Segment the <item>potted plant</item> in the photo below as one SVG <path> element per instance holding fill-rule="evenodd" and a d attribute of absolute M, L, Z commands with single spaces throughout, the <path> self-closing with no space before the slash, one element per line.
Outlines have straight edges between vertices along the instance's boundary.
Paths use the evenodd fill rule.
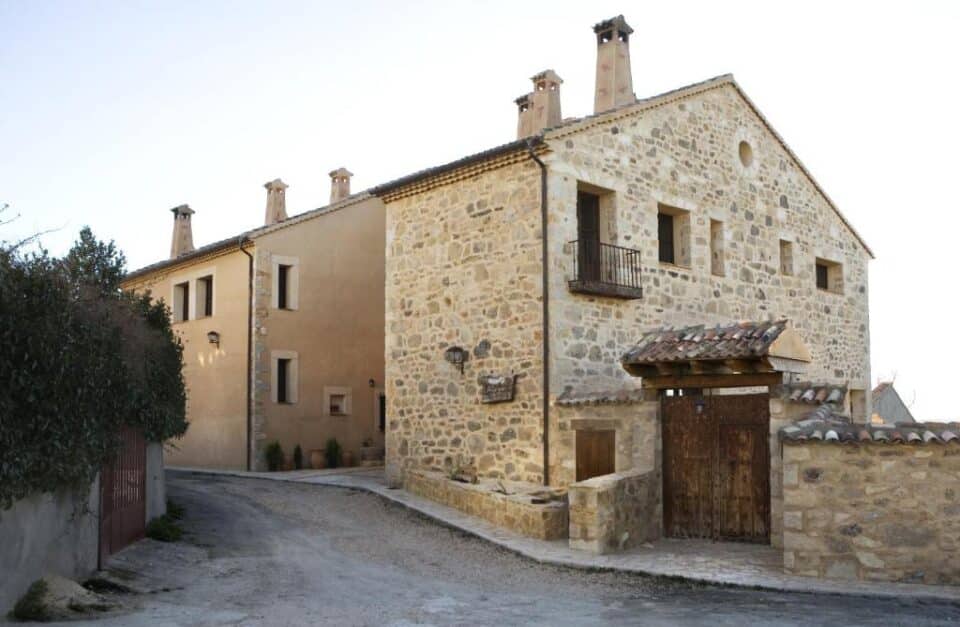
<path fill-rule="evenodd" d="M 310 451 L 309 456 L 311 468 L 316 469 L 322 469 L 326 468 L 326 460 L 325 451 L 322 449 L 314 449 Z"/>
<path fill-rule="evenodd" d="M 336 438 L 331 438 L 327 440 L 325 450 L 326 463 L 329 468 L 335 468 L 341 465 L 342 459 L 342 449 Z"/>
<path fill-rule="evenodd" d="M 268 469 L 271 472 L 279 470 L 283 467 L 284 459 L 284 454 L 281 446 L 279 442 L 275 440 L 266 445 L 265 450 L 265 457 Z"/>
<path fill-rule="evenodd" d="M 299 470 L 303 468 L 303 453 L 300 445 L 298 443 L 295 447 L 293 455 L 293 463 L 294 469 Z"/>

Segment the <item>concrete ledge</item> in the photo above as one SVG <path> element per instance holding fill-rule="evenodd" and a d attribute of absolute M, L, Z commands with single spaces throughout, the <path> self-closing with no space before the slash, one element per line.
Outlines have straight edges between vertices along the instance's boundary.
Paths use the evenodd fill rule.
<path fill-rule="evenodd" d="M 789 575 L 770 569 L 750 569 L 731 564 L 729 568 L 717 567 L 715 563 L 692 565 L 690 560 L 678 559 L 671 551 L 656 547 L 652 549 L 637 549 L 613 555 L 597 555 L 570 549 L 565 541 L 548 541 L 532 539 L 497 527 L 493 524 L 402 490 L 389 488 L 380 470 L 374 473 L 367 469 L 347 469 L 353 472 L 338 475 L 335 471 L 310 471 L 305 477 L 303 473 L 256 473 L 237 471 L 167 467 L 171 471 L 295 482 L 367 491 L 431 519 L 440 524 L 474 536 L 539 563 L 576 569 L 619 572 L 636 575 L 680 579 L 698 583 L 778 591 L 904 599 L 931 599 L 960 602 L 960 588 L 913 584 L 830 581 Z"/>

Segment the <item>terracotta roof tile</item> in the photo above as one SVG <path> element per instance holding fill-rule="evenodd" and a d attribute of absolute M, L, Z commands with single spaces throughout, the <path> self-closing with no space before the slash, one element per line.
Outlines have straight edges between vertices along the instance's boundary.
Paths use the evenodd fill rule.
<path fill-rule="evenodd" d="M 742 322 L 709 328 L 704 325 L 697 325 L 677 328 L 667 327 L 645 333 L 639 342 L 621 358 L 624 364 L 642 364 L 684 361 L 702 361 L 750 358 L 766 355 L 770 346 L 786 327 L 787 320 L 760 322 Z"/>
<path fill-rule="evenodd" d="M 828 403 L 838 404 L 842 402 L 846 395 L 847 391 L 846 385 L 827 384 L 821 383 L 800 382 L 778 385 L 771 391 L 771 395 L 795 402 L 801 402 L 810 404 L 815 403 L 819 404 Z"/>
<path fill-rule="evenodd" d="M 597 391 L 587 391 L 577 392 L 568 387 L 557 399 L 556 404 L 562 406 L 606 405 L 611 404 L 631 404 L 640 402 L 644 400 L 644 391 L 640 389 L 628 389 Z"/>
<path fill-rule="evenodd" d="M 781 440 L 789 442 L 817 441 L 828 442 L 871 442 L 897 444 L 914 444 L 918 445 L 935 444 L 960 443 L 960 423 L 905 423 L 894 426 L 889 425 L 853 424 L 848 417 L 836 413 L 834 405 L 825 403 L 800 420 L 781 428 L 779 433 Z"/>

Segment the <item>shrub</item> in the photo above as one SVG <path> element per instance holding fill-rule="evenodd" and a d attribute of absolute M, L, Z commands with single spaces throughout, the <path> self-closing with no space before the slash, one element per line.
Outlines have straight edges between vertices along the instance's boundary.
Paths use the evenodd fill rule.
<path fill-rule="evenodd" d="M 163 441 L 186 432 L 184 380 L 182 374 L 182 346 L 171 328 L 168 309 L 148 295 L 123 294 L 119 287 L 125 260 L 112 244 L 102 244 L 86 227 L 68 255 L 62 259 L 50 258 L 45 251 L 27 254 L 17 247 L 0 243 L 0 378 L 4 387 L 0 400 L 0 451 L 4 451 L 0 472 L 0 509 L 5 509 L 26 495 L 62 489 L 86 490 L 103 464 L 119 449 L 122 424 L 140 428 L 149 441 Z"/>
<path fill-rule="evenodd" d="M 325 455 L 328 468 L 335 468 L 341 466 L 342 456 L 342 449 L 338 441 L 334 437 L 327 440 L 325 448 Z"/>
<path fill-rule="evenodd" d="M 177 521 L 182 519 L 185 512 L 183 506 L 180 505 L 174 502 L 167 498 L 167 511 L 166 515 L 172 520 Z"/>
<path fill-rule="evenodd" d="M 298 443 L 295 447 L 293 454 L 293 460 L 294 468 L 298 470 L 303 468 L 303 453 L 300 445 Z"/>
<path fill-rule="evenodd" d="M 269 471 L 276 471 L 282 468 L 284 461 L 284 454 L 281 446 L 278 441 L 272 441 L 266 445 L 265 452 L 265 457 L 267 465 Z"/>
<path fill-rule="evenodd" d="M 46 581 L 42 579 L 38 579 L 32 583 L 27 591 L 16 603 L 11 613 L 12 617 L 18 620 L 25 621 L 45 621 L 50 619 L 50 614 L 48 609 L 44 603 L 44 597 L 48 589 L 48 585 Z"/>
<path fill-rule="evenodd" d="M 152 519 L 146 528 L 146 537 L 163 542 L 174 542 L 179 540 L 182 535 L 182 531 L 169 514 Z"/>

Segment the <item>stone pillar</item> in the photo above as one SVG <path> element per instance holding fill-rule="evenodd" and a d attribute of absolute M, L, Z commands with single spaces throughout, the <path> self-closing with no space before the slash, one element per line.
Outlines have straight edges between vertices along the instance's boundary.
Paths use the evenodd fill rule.
<path fill-rule="evenodd" d="M 629 49 L 629 37 L 633 30 L 626 22 L 624 16 L 620 15 L 595 25 L 594 30 L 597 37 L 597 63 L 594 113 L 599 113 L 623 105 L 635 102 L 636 97 L 633 91 Z"/>
<path fill-rule="evenodd" d="M 171 247 L 170 258 L 175 259 L 194 250 L 192 231 L 191 216 L 195 213 L 188 205 L 184 204 L 170 210 L 174 215 L 174 223 Z"/>
<path fill-rule="evenodd" d="M 267 190 L 267 198 L 265 219 L 264 224 L 267 226 L 287 220 L 287 215 L 285 207 L 285 190 L 289 187 L 278 178 L 264 184 L 264 186 Z"/>
<path fill-rule="evenodd" d="M 770 424 L 769 442 L 770 460 L 770 543 L 773 548 L 783 549 L 783 449 L 779 437 L 779 430 L 790 422 L 785 399 L 777 398 L 772 394 L 769 402 Z"/>

